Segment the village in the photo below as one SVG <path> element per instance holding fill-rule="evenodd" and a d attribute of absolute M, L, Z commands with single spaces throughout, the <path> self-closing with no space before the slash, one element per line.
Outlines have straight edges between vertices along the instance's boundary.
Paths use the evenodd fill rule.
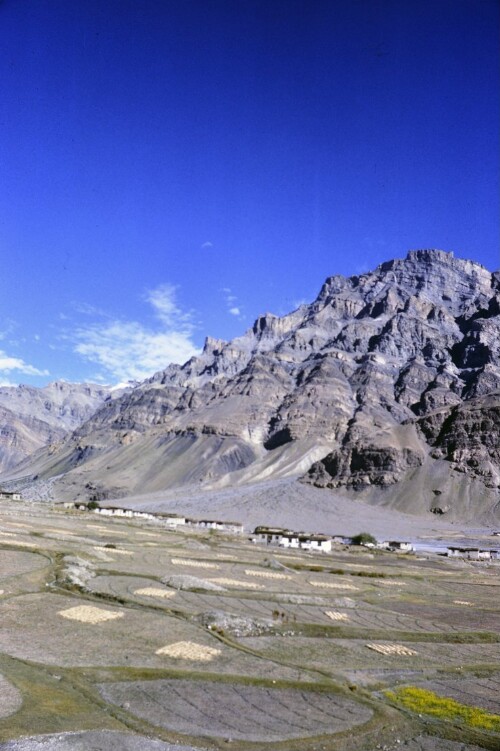
<path fill-rule="evenodd" d="M 320 553 L 331 553 L 334 546 L 348 546 L 355 545 L 393 552 L 410 554 L 416 552 L 415 544 L 407 540 L 388 540 L 378 541 L 369 533 L 361 533 L 355 537 L 342 534 L 329 535 L 315 532 L 298 531 L 277 527 L 258 525 L 248 537 L 253 543 L 274 546 L 287 549 L 297 549 Z M 55 504 L 55 508 L 93 513 L 102 517 L 128 519 L 142 519 L 172 530 L 184 528 L 189 529 L 210 530 L 235 535 L 245 535 L 246 531 L 242 523 L 235 521 L 188 517 L 174 513 L 148 511 L 128 508 L 123 506 L 102 506 L 94 500 L 86 503 L 75 501 L 67 501 Z M 476 561 L 500 561 L 500 549 L 488 547 L 449 545 L 446 550 L 446 557 Z M 21 501 L 22 497 L 20 493 L 0 489 L 0 500 Z M 500 537 L 500 532 L 493 531 L 492 537 Z"/>
<path fill-rule="evenodd" d="M 354 536 L 339 534 L 329 535 L 315 532 L 295 531 L 278 527 L 258 525 L 248 539 L 257 544 L 269 545 L 287 549 L 297 549 L 320 553 L 331 553 L 334 546 L 345 546 L 358 545 L 363 547 L 408 554 L 416 552 L 415 544 L 407 540 L 384 540 L 379 542 L 370 534 L 364 533 Z M 169 529 L 192 528 L 203 530 L 211 530 L 237 535 L 244 535 L 246 531 L 243 524 L 235 521 L 189 518 L 175 513 L 155 512 L 132 509 L 120 506 L 110 506 L 102 507 L 95 503 L 63 502 L 60 506 L 66 509 L 93 513 L 103 517 L 131 518 L 144 519 L 163 526 Z M 448 546 L 446 552 L 448 557 L 479 561 L 493 561 L 500 560 L 500 549 L 487 547 L 469 546 Z M 2 492 L 0 498 L 9 495 L 12 500 L 20 500 L 20 495 Z M 492 536 L 499 537 L 498 532 L 492 532 Z"/>
<path fill-rule="evenodd" d="M 355 537 L 342 534 L 327 535 L 323 533 L 300 531 L 262 525 L 258 525 L 249 536 L 250 542 L 288 549 L 300 549 L 306 551 L 321 553 L 331 553 L 335 546 L 348 546 L 355 545 L 393 552 L 410 554 L 416 552 L 415 544 L 407 540 L 388 540 L 378 541 L 369 533 L 361 533 Z M 185 528 L 189 529 L 210 530 L 235 535 L 243 535 L 247 532 L 241 522 L 216 519 L 192 518 L 174 513 L 148 511 L 128 508 L 123 506 L 102 506 L 94 500 L 86 503 L 75 501 L 67 501 L 55 504 L 55 508 L 93 513 L 102 517 L 128 519 L 142 519 L 172 530 Z M 500 549 L 489 547 L 449 545 L 446 550 L 446 557 L 476 561 L 500 561 Z M 20 493 L 0 489 L 0 500 L 21 501 L 22 497 Z M 492 531 L 492 537 L 500 537 L 499 531 Z"/>

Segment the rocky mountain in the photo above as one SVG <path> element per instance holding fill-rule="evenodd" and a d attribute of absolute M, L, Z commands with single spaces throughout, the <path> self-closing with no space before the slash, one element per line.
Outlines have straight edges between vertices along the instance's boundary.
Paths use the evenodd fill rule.
<path fill-rule="evenodd" d="M 202 354 L 181 366 L 173 364 L 121 398 L 108 402 L 64 440 L 44 450 L 19 469 L 18 474 L 58 477 L 54 486 L 60 496 L 117 496 L 196 484 L 221 486 L 287 476 L 302 476 L 302 480 L 417 512 L 449 513 L 458 517 L 493 514 L 500 497 L 500 273 L 439 250 L 418 250 L 380 265 L 373 272 L 351 277 L 328 277 L 315 301 L 281 317 L 265 314 L 245 334 L 229 342 L 207 338 Z"/>
<path fill-rule="evenodd" d="M 0 387 L 0 471 L 8 470 L 37 450 L 46 445 L 62 440 L 64 436 L 87 420 L 111 395 L 108 388 L 90 384 L 72 384 L 64 382 L 53 382 L 45 387 L 39 388 L 23 385 L 15 387 Z"/>

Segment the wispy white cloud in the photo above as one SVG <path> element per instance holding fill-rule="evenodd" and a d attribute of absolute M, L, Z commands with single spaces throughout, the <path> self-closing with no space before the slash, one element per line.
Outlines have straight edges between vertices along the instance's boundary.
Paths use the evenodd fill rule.
<path fill-rule="evenodd" d="M 75 347 L 75 351 L 90 361 L 101 365 L 114 378 L 122 382 L 130 380 L 142 380 L 173 363 L 183 363 L 198 351 L 185 333 L 172 331 L 164 332 L 155 332 L 146 328 L 137 322 L 127 322 L 115 321 L 103 326 L 97 325 L 76 331 L 76 336 L 80 341 Z"/>
<path fill-rule="evenodd" d="M 233 294 L 232 290 L 228 287 L 224 287 L 221 291 L 223 292 L 227 308 L 229 314 L 242 319 L 243 317 L 241 307 L 236 304 L 238 300 L 237 296 Z"/>
<path fill-rule="evenodd" d="M 205 250 L 210 249 L 213 247 L 213 243 L 209 241 L 207 241 L 203 243 L 202 242 L 201 249 Z"/>
<path fill-rule="evenodd" d="M 167 283 L 145 293 L 144 299 L 151 305 L 160 324 L 158 328 L 148 327 L 139 322 L 107 319 L 77 329 L 72 336 L 77 340 L 73 350 L 87 360 L 100 366 L 105 370 L 105 376 L 117 382 L 125 382 L 129 380 L 142 380 L 163 369 L 171 363 L 182 363 L 199 352 L 192 340 L 194 326 L 191 312 L 185 312 L 178 305 L 175 298 L 177 288 Z"/>
<path fill-rule="evenodd" d="M 163 284 L 145 294 L 144 298 L 153 308 L 158 319 L 168 328 L 173 328 L 177 330 L 181 330 L 187 333 L 191 333 L 193 329 L 192 312 L 182 311 L 178 306 L 176 299 L 176 294 L 177 288 L 173 285 L 167 284 Z"/>
<path fill-rule="evenodd" d="M 78 313 L 91 317 L 92 316 L 105 316 L 106 314 L 104 310 L 93 305 L 83 302 L 77 301 L 79 302 L 73 302 L 72 306 L 74 310 Z M 68 317 L 61 313 L 59 317 L 63 320 L 67 320 Z"/>
<path fill-rule="evenodd" d="M 42 370 L 27 363 L 20 358 L 7 355 L 3 350 L 0 350 L 0 379 L 2 373 L 9 373 L 13 371 L 16 371 L 24 375 L 41 376 L 49 375 L 49 371 L 45 369 Z"/>

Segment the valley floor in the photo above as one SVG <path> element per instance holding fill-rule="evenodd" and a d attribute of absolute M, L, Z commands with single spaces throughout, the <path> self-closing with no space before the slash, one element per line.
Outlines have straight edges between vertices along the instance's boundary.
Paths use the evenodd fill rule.
<path fill-rule="evenodd" d="M 314 554 L 256 545 L 244 538 L 191 530 L 171 531 L 152 521 L 115 519 L 38 504 L 6 501 L 0 508 L 0 751 L 123 749 L 127 751 L 212 751 L 230 748 L 240 751 L 369 751 L 403 748 L 407 751 L 471 751 L 500 748 L 500 564 L 452 561 L 436 555 L 409 555 L 338 546 L 332 554 Z M 308 487 L 302 509 L 290 483 L 274 484 L 269 504 L 264 503 L 266 487 L 238 490 L 246 524 L 273 523 L 348 534 L 365 529 L 381 537 L 452 536 L 471 532 L 433 518 L 423 523 L 372 506 L 373 518 L 345 498 L 312 519 L 309 504 L 322 492 Z M 231 497 L 228 490 L 202 494 L 202 513 L 224 518 Z M 187 512 L 189 507 L 172 508 L 173 494 L 164 500 L 166 510 Z M 152 498 L 131 500 L 135 504 L 151 504 Z M 291 502 L 294 519 L 284 516 Z"/>
<path fill-rule="evenodd" d="M 405 513 L 389 506 L 368 503 L 355 494 L 349 496 L 340 492 L 320 489 L 293 479 L 281 479 L 228 488 L 209 489 L 194 487 L 184 487 L 159 493 L 133 496 L 104 503 L 100 505 L 118 505 L 127 508 L 157 512 L 170 512 L 194 517 L 237 521 L 243 523 L 247 532 L 259 525 L 278 526 L 286 528 L 330 534 L 354 535 L 362 531 L 368 531 L 378 539 L 404 539 L 423 543 L 428 542 L 431 547 L 439 546 L 440 542 L 444 548 L 455 540 L 466 540 L 475 539 L 480 543 L 489 537 L 493 528 L 478 527 L 451 520 L 445 515 L 441 517 L 428 512 L 424 514 Z M 410 498 L 408 508 L 412 506 Z"/>

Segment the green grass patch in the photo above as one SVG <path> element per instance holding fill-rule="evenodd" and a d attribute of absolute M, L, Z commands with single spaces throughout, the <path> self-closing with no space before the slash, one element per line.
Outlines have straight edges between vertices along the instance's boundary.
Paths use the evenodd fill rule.
<path fill-rule="evenodd" d="M 464 705 L 450 698 L 440 696 L 429 690 L 413 686 L 409 686 L 393 691 L 386 691 L 385 695 L 391 700 L 416 713 L 430 715 L 439 719 L 462 723 L 472 728 L 500 733 L 500 715 L 491 714 L 477 707 Z"/>

